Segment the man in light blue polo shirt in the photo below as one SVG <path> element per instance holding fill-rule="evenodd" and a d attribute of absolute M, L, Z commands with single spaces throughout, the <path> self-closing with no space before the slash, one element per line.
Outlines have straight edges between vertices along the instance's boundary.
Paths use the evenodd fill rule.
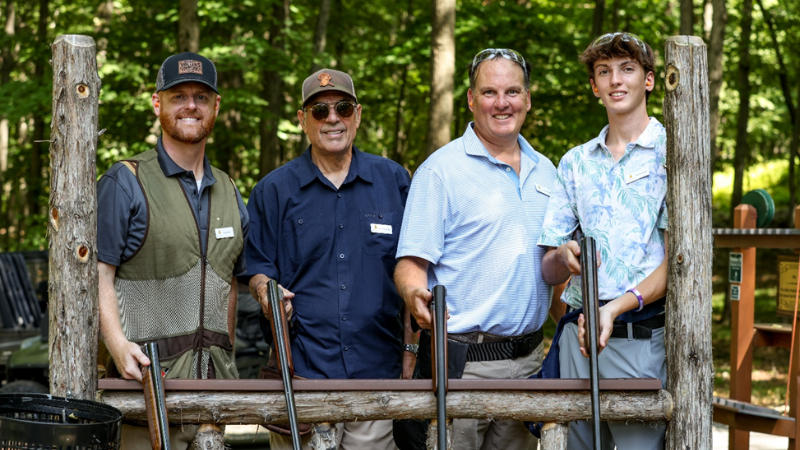
<path fill-rule="evenodd" d="M 655 58 L 652 49 L 636 36 L 628 33 L 609 33 L 596 39 L 580 57 L 587 68 L 592 91 L 605 105 L 609 123 L 596 138 L 567 152 L 559 163 L 558 175 L 538 245 L 549 248 L 543 262 L 543 275 L 550 284 L 561 283 L 573 276 L 561 299 L 574 311 L 581 307 L 580 247 L 573 234 L 577 229 L 596 240 L 600 254 L 597 278 L 601 305 L 599 317 L 600 337 L 599 373 L 601 378 L 660 378 L 666 384 L 664 336 L 664 307 L 667 284 L 666 130 L 657 120 L 647 116 L 647 98 L 654 87 Z M 602 423 L 602 449 L 630 450 L 663 449 L 665 425 L 634 423 Z M 589 378 L 589 364 L 583 340 L 582 317 L 574 322 L 577 311 L 564 317 L 560 339 L 554 340 L 552 349 L 558 349 L 560 377 L 565 378 Z M 593 449 L 591 426 L 585 421 L 570 423 L 569 449 Z"/>
<path fill-rule="evenodd" d="M 476 54 L 470 69 L 469 107 L 475 117 L 462 136 L 433 153 L 415 172 L 406 206 L 397 253 L 399 261 L 395 275 L 398 290 L 417 322 L 424 330 L 420 338 L 420 351 L 415 376 L 430 379 L 430 316 L 427 309 L 432 294 L 427 290 L 436 284 L 447 287 L 449 347 L 460 346 L 463 351 L 451 351 L 449 356 L 460 355 L 460 361 L 449 361 L 457 370 L 449 376 L 468 378 L 526 378 L 539 371 L 542 359 L 542 326 L 547 317 L 550 304 L 549 289 L 541 275 L 541 261 L 545 251 L 536 245 L 555 176 L 555 167 L 547 158 L 535 151 L 519 133 L 531 104 L 529 89 L 530 65 L 516 50 L 488 49 Z M 454 448 L 511 450 L 535 448 L 537 443 L 520 421 L 454 420 Z"/>

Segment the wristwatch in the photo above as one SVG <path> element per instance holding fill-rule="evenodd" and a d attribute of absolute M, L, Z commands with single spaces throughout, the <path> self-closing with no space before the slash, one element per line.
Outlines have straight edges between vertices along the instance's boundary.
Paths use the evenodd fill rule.
<path fill-rule="evenodd" d="M 417 356 L 419 344 L 404 344 L 403 346 L 403 350 L 411 353 L 415 356 Z"/>

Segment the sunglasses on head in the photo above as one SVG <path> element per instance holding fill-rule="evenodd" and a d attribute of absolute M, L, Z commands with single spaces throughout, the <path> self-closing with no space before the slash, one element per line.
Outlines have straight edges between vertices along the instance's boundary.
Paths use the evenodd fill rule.
<path fill-rule="evenodd" d="M 486 60 L 493 59 L 499 55 L 506 59 L 513 61 L 521 66 L 526 77 L 528 75 L 524 57 L 518 52 L 512 49 L 498 48 L 490 48 L 481 51 L 474 56 L 471 68 L 472 72 L 482 62 Z"/>
<path fill-rule="evenodd" d="M 349 118 L 354 114 L 356 107 L 356 103 L 351 101 L 342 100 L 333 104 L 323 103 L 317 103 L 309 107 L 311 114 L 317 121 L 325 121 L 329 115 L 330 109 L 332 106 L 339 118 Z"/>
<path fill-rule="evenodd" d="M 614 33 L 608 33 L 601 36 L 596 39 L 592 42 L 591 47 L 594 47 L 608 44 L 609 43 L 619 36 L 619 39 L 624 42 L 634 42 L 641 48 L 642 52 L 646 55 L 648 54 L 646 45 L 639 37 L 633 34 L 625 32 L 616 32 Z"/>

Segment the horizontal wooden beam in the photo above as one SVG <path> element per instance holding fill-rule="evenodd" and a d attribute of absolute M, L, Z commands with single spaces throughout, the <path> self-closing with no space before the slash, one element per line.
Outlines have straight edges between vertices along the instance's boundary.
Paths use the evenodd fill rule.
<path fill-rule="evenodd" d="M 294 391 L 432 391 L 432 381 L 428 379 L 407 380 L 377 379 L 295 379 L 292 384 Z M 590 390 L 589 379 L 480 379 L 476 380 L 464 379 L 450 379 L 448 385 L 451 391 L 525 390 L 544 391 L 562 390 L 573 391 Z M 165 391 L 240 391 L 283 392 L 283 384 L 281 380 L 252 379 L 230 380 L 208 380 L 170 379 L 164 381 Z M 600 389 L 614 391 L 657 391 L 662 388 L 660 379 L 606 379 L 600 381 Z M 114 378 L 99 380 L 99 389 L 112 390 L 143 390 L 139 381 Z"/>
<path fill-rule="evenodd" d="M 451 389 L 447 396 L 448 418 L 480 418 L 498 420 L 520 420 L 556 422 L 590 419 L 590 395 L 588 391 L 455 391 Z M 295 400 L 299 421 L 308 423 L 417 418 L 436 418 L 436 402 L 432 391 L 357 391 L 301 392 L 295 391 Z M 283 392 L 248 392 L 172 391 L 166 395 L 169 422 L 175 424 L 267 424 L 288 422 L 285 399 Z M 606 391 L 601 393 L 601 418 L 612 421 L 661 421 L 670 419 L 673 407 L 672 399 L 666 391 Z M 98 393 L 98 400 L 122 411 L 125 422 L 139 422 L 147 420 L 142 392 L 105 390 Z"/>

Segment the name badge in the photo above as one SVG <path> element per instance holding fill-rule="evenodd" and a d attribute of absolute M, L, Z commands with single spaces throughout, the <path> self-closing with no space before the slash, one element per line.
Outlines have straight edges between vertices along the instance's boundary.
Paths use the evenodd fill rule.
<path fill-rule="evenodd" d="M 215 233 L 216 239 L 219 239 L 230 238 L 234 237 L 234 231 L 233 227 L 228 227 L 224 228 L 219 228 L 215 229 Z"/>
<path fill-rule="evenodd" d="M 378 224 L 372 223 L 371 225 L 370 223 L 371 232 L 377 234 L 392 234 L 392 226 L 388 224 Z"/>
<path fill-rule="evenodd" d="M 625 179 L 626 183 L 629 184 L 640 179 L 648 176 L 650 172 L 648 168 L 646 168 L 635 172 L 628 174 Z"/>
<path fill-rule="evenodd" d="M 550 195 L 551 197 L 551 191 L 546 188 L 545 187 L 538 184 L 535 185 L 537 191 L 549 197 Z"/>

